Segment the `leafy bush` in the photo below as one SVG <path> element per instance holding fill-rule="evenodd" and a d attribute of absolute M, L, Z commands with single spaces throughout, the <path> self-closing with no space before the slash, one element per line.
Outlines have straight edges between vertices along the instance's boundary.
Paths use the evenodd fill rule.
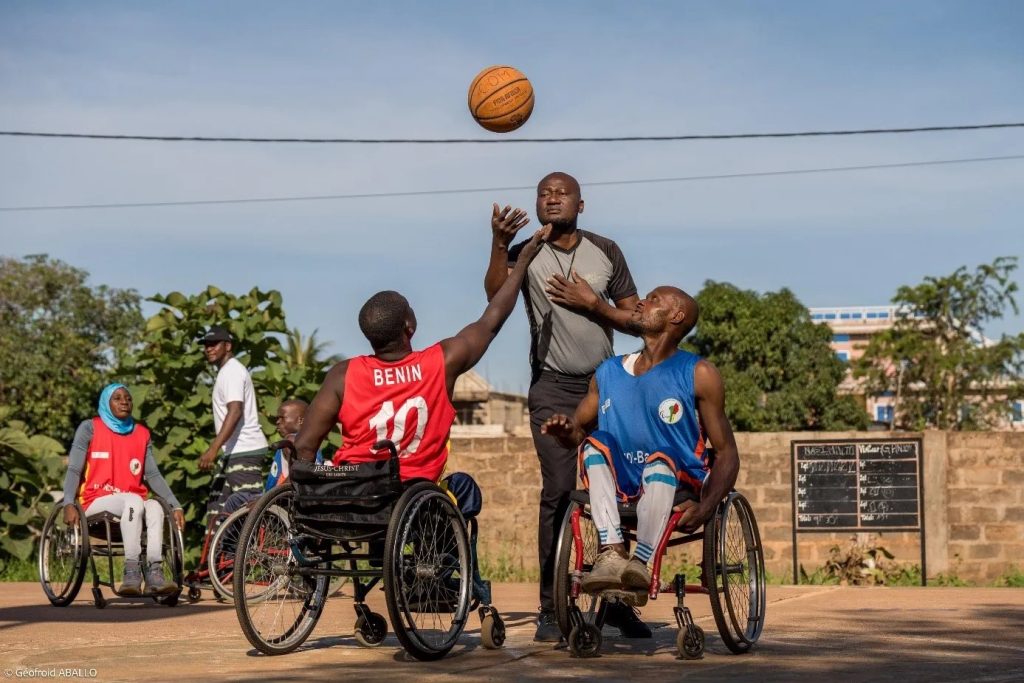
<path fill-rule="evenodd" d="M 206 362 L 197 338 L 213 323 L 227 326 L 235 340 L 233 347 L 235 357 L 249 368 L 253 380 L 262 430 L 270 436 L 276 430 L 271 421 L 281 401 L 290 398 L 312 399 L 329 368 L 325 362 L 289 363 L 280 338 L 288 332 L 280 292 L 254 288 L 244 295 L 233 295 L 211 285 L 193 297 L 174 292 L 149 298 L 163 307 L 146 321 L 142 346 L 122 363 L 119 376 L 130 387 L 135 403 L 135 417 L 152 430 L 155 455 L 162 472 L 184 507 L 186 522 L 186 551 L 194 559 L 201 549 L 204 516 L 214 473 L 199 470 L 198 460 L 215 436 L 212 409 L 212 390 L 217 370 Z"/>
<path fill-rule="evenodd" d="M 56 499 L 60 497 L 65 467 L 63 446 L 51 437 L 31 433 L 24 422 L 10 419 L 12 409 L 0 406 L 0 481 L 0 519 L 4 526 L 4 533 L 0 537 L 0 570 L 5 570 L 7 564 L 13 560 L 27 560 L 32 556 L 46 518 L 52 510 Z"/>

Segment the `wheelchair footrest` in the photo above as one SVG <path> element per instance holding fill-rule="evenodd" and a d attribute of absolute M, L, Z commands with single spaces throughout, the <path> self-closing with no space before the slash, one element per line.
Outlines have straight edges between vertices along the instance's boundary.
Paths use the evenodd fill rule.
<path fill-rule="evenodd" d="M 632 591 L 632 590 L 613 589 L 600 592 L 601 599 L 611 604 L 621 603 L 630 607 L 641 607 L 647 604 L 649 597 L 647 591 L 641 590 Z"/>

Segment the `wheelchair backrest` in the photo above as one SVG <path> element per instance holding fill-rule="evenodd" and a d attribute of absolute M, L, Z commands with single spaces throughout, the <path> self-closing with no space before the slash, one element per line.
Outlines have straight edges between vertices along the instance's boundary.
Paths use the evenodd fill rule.
<path fill-rule="evenodd" d="M 339 538 L 357 536 L 387 525 L 393 505 L 402 492 L 397 456 L 386 460 L 357 463 L 341 463 L 335 466 L 296 461 L 291 465 L 290 480 L 295 492 L 293 516 L 297 526 L 311 533 Z"/>

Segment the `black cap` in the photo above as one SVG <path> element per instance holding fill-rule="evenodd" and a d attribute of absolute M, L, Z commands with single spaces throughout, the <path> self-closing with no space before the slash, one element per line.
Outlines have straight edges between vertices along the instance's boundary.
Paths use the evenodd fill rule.
<path fill-rule="evenodd" d="M 213 344 L 224 341 L 232 342 L 232 336 L 225 326 L 218 325 L 212 325 L 205 334 L 200 337 L 200 342 L 203 344 Z"/>

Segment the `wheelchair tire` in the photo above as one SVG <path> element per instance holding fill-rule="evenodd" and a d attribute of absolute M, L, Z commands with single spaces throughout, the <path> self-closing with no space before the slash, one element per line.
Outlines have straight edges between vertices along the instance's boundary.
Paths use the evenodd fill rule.
<path fill-rule="evenodd" d="M 571 522 L 573 512 L 582 506 L 577 501 L 571 501 L 561 524 L 556 548 L 554 586 L 553 596 L 556 620 L 563 636 L 569 638 L 572 627 L 570 617 L 573 601 L 570 595 L 572 573 L 575 566 L 576 551 Z M 584 563 L 584 571 L 589 571 L 599 551 L 599 539 L 597 530 L 591 517 L 584 512 L 580 517 L 580 530 L 583 543 Z M 594 621 L 600 605 L 600 598 L 582 592 L 579 598 L 581 611 L 585 619 Z"/>
<path fill-rule="evenodd" d="M 354 637 L 359 644 L 364 647 L 378 647 L 383 643 L 388 631 L 387 623 L 383 616 L 377 613 L 371 612 L 368 620 L 362 616 L 357 617 L 354 629 Z"/>
<path fill-rule="evenodd" d="M 707 523 L 704 530 L 703 571 L 717 628 L 727 648 L 737 654 L 746 652 L 758 639 L 763 628 L 766 603 L 764 557 L 759 531 L 750 505 L 740 493 L 732 492 L 719 506 L 714 516 Z"/>
<path fill-rule="evenodd" d="M 391 626 L 405 650 L 416 659 L 428 661 L 443 658 L 456 643 L 467 622 L 471 599 L 473 570 L 466 524 L 450 497 L 432 482 L 416 482 L 407 488 L 396 503 L 389 521 L 384 552 L 384 575 L 385 595 Z"/>
<path fill-rule="evenodd" d="M 571 654 L 578 658 L 591 658 L 599 656 L 602 643 L 602 633 L 595 623 L 584 623 L 574 626 L 571 630 L 568 639 L 568 644 Z"/>
<path fill-rule="evenodd" d="M 88 530 L 85 515 L 80 505 L 74 503 L 79 515 L 77 524 L 70 527 L 63 522 L 63 507 L 58 500 L 44 524 L 39 547 L 37 562 L 38 573 L 43 591 L 53 606 L 64 607 L 74 601 L 81 587 L 88 562 L 89 554 Z"/>
<path fill-rule="evenodd" d="M 500 617 L 494 612 L 488 612 L 481 621 L 481 642 L 483 647 L 490 650 L 499 649 L 503 647 L 506 637 L 506 630 L 503 622 Z"/>
<path fill-rule="evenodd" d="M 702 658 L 705 650 L 705 644 L 706 638 L 705 633 L 701 627 L 694 625 L 694 631 L 695 635 L 691 635 L 687 628 L 682 628 L 678 630 L 676 641 L 676 645 L 679 658 L 687 660 L 698 659 Z"/>
<path fill-rule="evenodd" d="M 238 541 L 247 516 L 249 512 L 249 508 L 243 508 L 233 512 L 221 522 L 211 540 L 207 560 L 207 565 L 210 580 L 216 595 L 228 601 L 233 601 L 233 580 L 235 553 L 238 546 Z"/>
<path fill-rule="evenodd" d="M 177 590 L 167 595 L 160 596 L 157 602 L 162 605 L 173 606 L 177 604 L 179 597 L 184 589 L 184 543 L 182 533 L 175 523 L 172 510 L 167 502 L 160 498 L 156 498 L 163 509 L 165 526 L 164 533 L 165 542 L 162 549 L 164 574 L 165 580 L 172 581 L 177 586 Z"/>
<path fill-rule="evenodd" d="M 289 482 L 263 495 L 248 514 L 239 537 L 234 566 L 233 591 L 236 614 L 243 632 L 250 643 L 266 655 L 278 655 L 291 652 L 302 644 L 316 626 L 326 602 L 327 576 L 304 577 L 293 572 L 298 563 L 291 550 L 292 532 L 289 515 L 294 492 Z"/>

